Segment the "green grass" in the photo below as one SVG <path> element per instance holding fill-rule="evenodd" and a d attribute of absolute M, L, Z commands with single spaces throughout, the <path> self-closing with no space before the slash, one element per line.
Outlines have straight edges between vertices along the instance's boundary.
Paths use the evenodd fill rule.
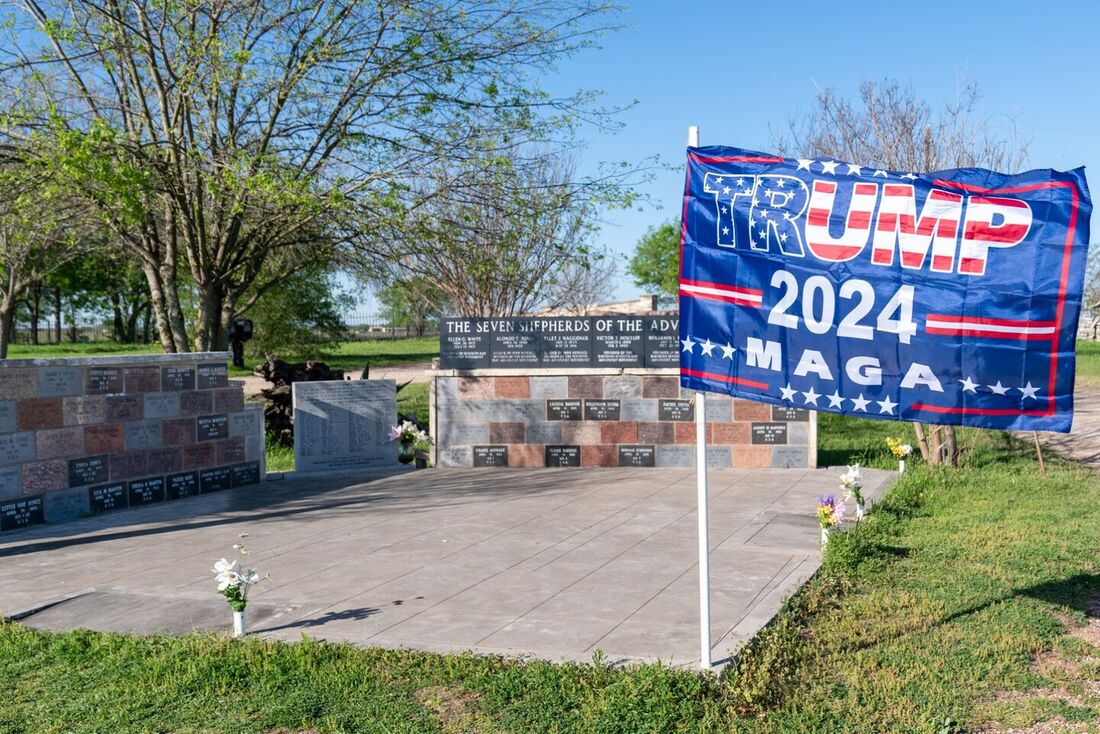
<path fill-rule="evenodd" d="M 1100 385 L 1100 342 L 1088 341 L 1078 341 L 1076 349 L 1077 353 L 1076 372 L 1077 377 L 1084 385 Z"/>
<path fill-rule="evenodd" d="M 823 568 L 719 678 L 653 665 L 625 669 L 372 649 L 321 643 L 234 642 L 209 636 L 139 638 L 86 632 L 51 634 L 0 624 L 0 732 L 299 732 L 601 732 L 962 732 L 999 722 L 1004 727 L 1026 727 L 1042 721 L 1096 721 L 1100 715 L 1100 650 L 1071 633 L 1083 629 L 1087 610 L 1100 603 L 1100 485 L 1088 471 L 1052 457 L 1049 477 L 1040 477 L 1030 448 L 999 432 L 975 432 L 966 446 L 968 468 L 928 470 L 916 463 L 862 524 L 831 540 Z M 889 425 L 836 420 L 830 441 L 838 457 L 873 457 Z"/>
<path fill-rule="evenodd" d="M 46 344 L 38 345 L 16 344 L 9 345 L 8 358 L 15 359 L 78 357 L 138 355 L 147 354 L 161 354 L 162 350 L 158 344 L 122 344 L 111 342 L 95 342 L 73 343 L 64 342 L 60 344 Z"/>

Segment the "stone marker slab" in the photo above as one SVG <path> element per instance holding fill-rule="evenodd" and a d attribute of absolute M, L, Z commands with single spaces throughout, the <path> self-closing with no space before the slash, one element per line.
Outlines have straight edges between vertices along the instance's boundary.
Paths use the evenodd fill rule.
<path fill-rule="evenodd" d="M 69 487 L 76 487 L 101 483 L 107 481 L 109 473 L 108 455 L 100 455 L 68 460 Z"/>
<path fill-rule="evenodd" d="M 657 466 L 661 468 L 691 468 L 694 464 L 694 451 L 695 447 L 690 445 L 661 445 L 657 447 Z"/>
<path fill-rule="evenodd" d="M 584 420 L 609 421 L 620 421 L 621 401 L 617 399 L 584 399 Z"/>
<path fill-rule="evenodd" d="M 21 399 L 35 397 L 38 391 L 38 385 L 36 371 L 30 368 L 5 368 L 0 368 L 0 395 L 7 399 Z"/>
<path fill-rule="evenodd" d="M 248 486 L 258 484 L 261 480 L 259 461 L 251 461 L 231 467 L 232 476 L 231 479 L 233 488 Z"/>
<path fill-rule="evenodd" d="M 260 422 L 262 413 L 258 410 L 246 410 L 235 413 L 229 415 L 229 437 L 246 437 L 261 435 Z"/>
<path fill-rule="evenodd" d="M 123 392 L 123 372 L 121 368 L 115 367 L 88 367 L 85 373 L 84 382 L 84 393 L 89 394 L 114 394 Z"/>
<path fill-rule="evenodd" d="M 297 472 L 321 472 L 395 465 L 397 461 L 397 444 L 389 439 L 389 432 L 397 417 L 395 380 L 358 380 L 350 381 L 293 382 L 293 407 L 295 419 L 295 466 Z"/>
<path fill-rule="evenodd" d="M 199 494 L 199 477 L 197 472 L 186 472 L 168 476 L 166 479 L 166 492 L 168 500 L 175 500 L 197 495 Z"/>
<path fill-rule="evenodd" d="M 82 369 L 77 367 L 54 366 L 56 367 L 38 367 L 38 396 L 43 397 L 59 397 L 80 395 L 82 391 Z"/>
<path fill-rule="evenodd" d="M 43 496 L 45 503 L 45 518 L 47 522 L 65 522 L 87 516 L 91 513 L 87 489 L 78 489 L 57 490 L 46 492 Z"/>
<path fill-rule="evenodd" d="M 473 467 L 505 467 L 509 465 L 508 456 L 508 446 L 473 446 Z"/>
<path fill-rule="evenodd" d="M 125 424 L 125 447 L 126 451 L 159 447 L 161 443 L 162 433 L 160 420 L 144 420 Z"/>
<path fill-rule="evenodd" d="M 150 504 L 155 504 L 165 501 L 165 477 L 152 477 L 128 482 L 128 489 L 129 505 L 133 507 Z"/>
<path fill-rule="evenodd" d="M 755 422 L 751 424 L 751 443 L 763 445 L 783 444 L 787 444 L 787 424 L 778 422 Z"/>
<path fill-rule="evenodd" d="M 532 423 L 527 425 L 526 430 L 526 438 L 528 443 L 535 444 L 560 444 L 562 441 L 562 424 L 559 422 L 549 422 L 547 423 Z"/>
<path fill-rule="evenodd" d="M 782 406 L 772 406 L 772 421 L 802 422 L 809 422 L 809 412 L 807 409 Z"/>
<path fill-rule="evenodd" d="M 92 513 L 97 514 L 118 509 L 122 509 L 128 506 L 126 486 L 122 481 L 88 488 L 89 502 Z"/>
<path fill-rule="evenodd" d="M 656 453 L 655 446 L 651 445 L 620 445 L 618 448 L 618 466 L 623 467 L 654 467 L 656 464 Z"/>
<path fill-rule="evenodd" d="M 544 450 L 544 464 L 548 467 L 579 467 L 581 450 L 579 445 L 547 445 Z"/>
<path fill-rule="evenodd" d="M 22 474 L 20 466 L 9 466 L 0 468 L 0 499 L 8 499 L 20 496 L 22 493 Z"/>
<path fill-rule="evenodd" d="M 658 418 L 662 421 L 694 421 L 694 405 L 690 400 L 672 399 L 660 399 L 658 402 Z"/>
<path fill-rule="evenodd" d="M 14 432 L 17 428 L 18 421 L 17 419 L 16 402 L 9 400 L 0 401 L 0 434 L 4 434 Z"/>
<path fill-rule="evenodd" d="M 196 381 L 196 385 L 197 389 L 206 389 L 223 388 L 228 386 L 228 370 L 225 364 L 217 363 L 219 364 L 201 364 L 197 366 Z"/>
<path fill-rule="evenodd" d="M 232 470 L 228 467 L 221 467 L 202 471 L 199 473 L 201 493 L 205 494 L 213 492 L 222 491 L 232 488 Z"/>
<path fill-rule="evenodd" d="M 13 530 L 45 522 L 43 500 L 41 496 L 37 496 L 10 500 L 0 503 L 0 531 Z"/>
<path fill-rule="evenodd" d="M 582 419 L 582 401 L 579 399 L 548 399 L 546 402 L 546 421 L 578 421 Z"/>
<path fill-rule="evenodd" d="M 0 435 L 0 465 L 20 463 L 33 460 L 35 456 L 35 433 L 29 432 L 13 433 Z"/>
<path fill-rule="evenodd" d="M 149 419 L 161 419 L 178 417 L 180 413 L 180 392 L 146 392 L 144 396 L 144 416 Z"/>
<path fill-rule="evenodd" d="M 161 388 L 165 391 L 172 391 L 195 390 L 195 369 L 191 367 L 162 367 L 161 374 Z"/>
<path fill-rule="evenodd" d="M 805 468 L 808 464 L 808 450 L 806 447 L 784 446 L 778 446 L 772 450 L 772 459 L 771 466 L 775 468 L 782 468 L 786 469 L 797 468 Z"/>
<path fill-rule="evenodd" d="M 219 415 L 201 416 L 197 418 L 197 442 L 225 439 L 229 437 L 229 430 L 228 415 Z"/>

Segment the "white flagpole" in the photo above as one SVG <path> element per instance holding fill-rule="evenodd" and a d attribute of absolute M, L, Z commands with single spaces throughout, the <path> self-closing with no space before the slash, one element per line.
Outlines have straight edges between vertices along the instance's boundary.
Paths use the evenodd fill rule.
<path fill-rule="evenodd" d="M 710 627 L 710 586 L 709 569 L 708 494 L 706 448 L 706 392 L 695 392 L 696 452 L 699 573 L 700 664 L 701 669 L 708 670 L 712 667 Z M 688 147 L 699 147 L 699 126 L 690 126 L 688 132 Z"/>

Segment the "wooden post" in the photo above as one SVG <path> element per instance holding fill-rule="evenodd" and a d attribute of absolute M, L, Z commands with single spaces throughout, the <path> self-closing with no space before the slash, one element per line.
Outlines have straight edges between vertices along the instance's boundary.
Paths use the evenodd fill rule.
<path fill-rule="evenodd" d="M 914 422 L 914 428 L 920 450 L 923 458 L 928 465 L 934 463 L 934 458 L 930 453 L 928 444 L 923 425 L 918 422 Z"/>
<path fill-rule="evenodd" d="M 1033 431 L 1033 437 L 1040 469 L 1040 474 L 1045 477 L 1047 474 L 1045 466 L 1045 463 L 1037 431 Z"/>

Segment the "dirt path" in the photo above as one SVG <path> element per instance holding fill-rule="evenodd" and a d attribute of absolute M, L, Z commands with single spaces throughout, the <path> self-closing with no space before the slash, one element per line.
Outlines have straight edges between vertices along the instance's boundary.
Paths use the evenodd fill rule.
<path fill-rule="evenodd" d="M 431 367 L 430 363 L 417 363 L 390 367 L 372 367 L 370 373 L 370 379 L 394 379 L 398 384 L 409 381 L 420 383 L 428 382 L 427 370 Z M 262 388 L 271 386 L 268 382 L 261 377 L 252 375 L 236 379 L 244 380 L 244 391 L 246 398 L 253 398 L 258 397 Z M 360 378 L 362 370 L 351 370 L 344 373 L 355 381 Z"/>
<path fill-rule="evenodd" d="M 1070 434 L 1040 433 L 1040 437 L 1044 446 L 1062 455 L 1080 462 L 1100 471 L 1100 385 L 1094 383 L 1078 384 L 1074 399 L 1074 420 Z"/>

